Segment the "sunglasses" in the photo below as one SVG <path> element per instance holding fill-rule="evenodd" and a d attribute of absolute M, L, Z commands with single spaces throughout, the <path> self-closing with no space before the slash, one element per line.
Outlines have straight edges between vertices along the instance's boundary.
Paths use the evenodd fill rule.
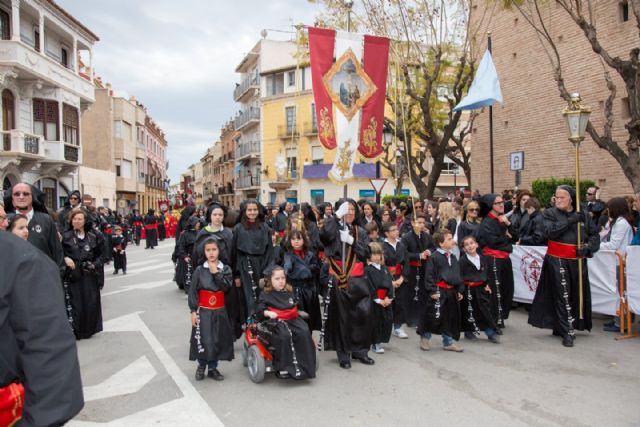
<path fill-rule="evenodd" d="M 31 193 L 27 192 L 15 192 L 14 191 L 13 196 L 18 197 L 26 197 L 31 196 Z"/>
<path fill-rule="evenodd" d="M 470 208 L 472 209 L 468 209 L 468 211 L 473 212 L 479 212 L 480 209 L 478 208 Z"/>

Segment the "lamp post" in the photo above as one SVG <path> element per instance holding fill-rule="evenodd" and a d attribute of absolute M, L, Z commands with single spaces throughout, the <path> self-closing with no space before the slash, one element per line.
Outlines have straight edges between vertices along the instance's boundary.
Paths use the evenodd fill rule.
<path fill-rule="evenodd" d="M 580 143 L 585 139 L 585 133 L 591 111 L 591 109 L 580 104 L 581 99 L 579 93 L 572 93 L 568 105 L 563 111 L 567 126 L 568 134 L 568 138 L 573 144 L 575 151 L 576 210 L 579 213 L 581 209 L 580 200 L 580 166 L 579 149 Z M 582 259 L 578 258 L 579 310 L 579 318 L 584 319 L 583 308 L 583 290 Z M 578 222 L 577 229 L 577 247 L 581 248 L 581 228 Z"/>

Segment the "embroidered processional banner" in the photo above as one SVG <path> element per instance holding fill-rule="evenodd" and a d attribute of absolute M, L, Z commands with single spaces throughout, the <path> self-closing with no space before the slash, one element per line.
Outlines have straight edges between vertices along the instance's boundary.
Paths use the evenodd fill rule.
<path fill-rule="evenodd" d="M 353 177 L 352 169 L 358 152 L 367 159 L 377 157 L 382 151 L 382 136 L 388 67 L 389 39 L 381 37 L 310 27 L 309 32 L 309 46 L 319 139 L 327 150 L 337 149 L 333 166 L 329 173 L 331 179 L 338 182 L 345 182 Z"/>

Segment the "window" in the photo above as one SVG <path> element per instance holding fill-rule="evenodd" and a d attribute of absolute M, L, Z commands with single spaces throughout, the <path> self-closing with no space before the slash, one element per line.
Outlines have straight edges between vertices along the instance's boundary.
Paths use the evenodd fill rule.
<path fill-rule="evenodd" d="M 2 10 L 0 10 L 0 32 L 2 40 L 9 40 L 10 38 L 10 19 L 9 15 L 6 11 Z"/>
<path fill-rule="evenodd" d="M 314 206 L 316 206 L 320 205 L 324 203 L 324 190 L 322 189 L 313 189 L 311 190 L 310 191 L 310 204 Z"/>
<path fill-rule="evenodd" d="M 132 125 L 125 121 L 123 121 L 122 124 L 122 138 L 128 141 L 132 141 L 132 134 L 133 128 L 132 130 Z"/>
<path fill-rule="evenodd" d="M 312 119 L 311 117 L 312 126 L 312 130 L 313 132 L 317 132 L 317 116 L 316 112 L 315 103 L 312 103 L 311 106 L 311 111 Z"/>
<path fill-rule="evenodd" d="M 441 174 L 444 175 L 460 175 L 460 167 L 456 164 L 450 159 L 446 157 L 445 158 Z"/>
<path fill-rule="evenodd" d="M 61 57 L 60 62 L 63 66 L 68 68 L 69 64 L 68 63 L 68 52 L 66 48 L 61 48 Z"/>
<path fill-rule="evenodd" d="M 118 120 L 119 121 L 114 121 L 114 130 L 113 130 L 115 139 L 116 138 L 122 138 L 122 132 L 123 122 Z"/>
<path fill-rule="evenodd" d="M 282 94 L 284 91 L 284 73 L 276 74 L 267 76 L 267 96 L 272 96 Z"/>
<path fill-rule="evenodd" d="M 288 177 L 293 178 L 297 178 L 297 162 L 298 152 L 297 148 L 286 148 L 287 164 L 287 173 Z"/>
<path fill-rule="evenodd" d="M 43 136 L 46 140 L 55 141 L 59 140 L 59 126 L 58 122 L 59 116 L 59 110 L 58 103 L 54 101 L 38 99 L 33 99 L 33 131 L 35 134 Z"/>
<path fill-rule="evenodd" d="M 116 175 L 120 177 L 127 178 L 131 178 L 132 166 L 132 162 L 127 160 L 121 160 L 119 165 L 116 165 Z"/>
<path fill-rule="evenodd" d="M 40 34 L 39 29 L 34 29 L 34 49 L 39 52 L 41 51 L 40 46 Z"/>
<path fill-rule="evenodd" d="M 323 163 L 324 159 L 324 151 L 322 147 L 320 146 L 311 146 L 311 152 L 312 164 L 316 165 L 321 164 Z"/>
<path fill-rule="evenodd" d="M 629 20 L 629 9 L 628 2 L 624 1 L 619 4 L 620 8 L 621 21 L 626 22 Z"/>
<path fill-rule="evenodd" d="M 75 145 L 79 145 L 79 117 L 78 110 L 74 107 L 63 103 L 63 141 Z"/>
<path fill-rule="evenodd" d="M 295 71 L 289 71 L 287 74 L 287 76 L 288 86 L 291 87 L 295 86 Z"/>
<path fill-rule="evenodd" d="M 293 133 L 295 129 L 295 107 L 291 106 L 285 108 L 286 120 L 287 130 L 287 134 L 293 134 Z"/>

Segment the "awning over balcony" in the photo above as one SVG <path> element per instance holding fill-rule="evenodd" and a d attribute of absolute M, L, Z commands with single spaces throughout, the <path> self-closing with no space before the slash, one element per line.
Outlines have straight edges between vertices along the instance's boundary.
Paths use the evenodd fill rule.
<path fill-rule="evenodd" d="M 303 174 L 303 179 L 328 179 L 328 173 L 332 166 L 332 164 L 319 164 L 317 165 L 304 165 Z M 355 163 L 353 168 L 354 178 L 376 178 L 376 165 L 367 163 Z"/>

